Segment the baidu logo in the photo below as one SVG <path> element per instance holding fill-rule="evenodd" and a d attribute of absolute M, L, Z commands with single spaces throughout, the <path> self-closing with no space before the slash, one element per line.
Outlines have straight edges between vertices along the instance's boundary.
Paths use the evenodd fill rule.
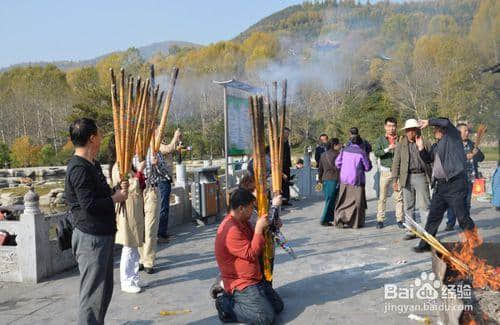
<path fill-rule="evenodd" d="M 384 287 L 384 299 L 412 299 L 429 300 L 433 300 L 438 298 L 440 293 L 439 289 L 441 288 L 442 284 L 433 272 L 428 273 L 422 272 L 420 276 L 415 279 L 413 284 L 408 287 L 399 287 L 395 284 L 386 284 Z"/>
<path fill-rule="evenodd" d="M 384 297 L 387 301 L 384 305 L 384 313 L 393 312 L 401 313 L 428 312 L 432 311 L 455 310 L 459 311 L 466 310 L 473 310 L 473 304 L 457 305 L 448 306 L 441 300 L 453 297 L 457 297 L 461 299 L 471 299 L 471 286 L 467 284 L 451 285 L 443 285 L 433 272 L 423 272 L 407 287 L 401 287 L 395 284 L 386 284 L 384 287 Z"/>

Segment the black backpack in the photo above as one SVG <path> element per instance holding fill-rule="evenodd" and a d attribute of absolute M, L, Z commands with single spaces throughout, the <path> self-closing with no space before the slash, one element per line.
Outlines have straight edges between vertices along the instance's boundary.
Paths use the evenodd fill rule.
<path fill-rule="evenodd" d="M 63 251 L 72 248 L 72 235 L 74 227 L 73 225 L 72 214 L 69 210 L 64 217 L 59 220 L 56 226 L 56 231 L 58 243 L 58 246 L 62 252 Z"/>

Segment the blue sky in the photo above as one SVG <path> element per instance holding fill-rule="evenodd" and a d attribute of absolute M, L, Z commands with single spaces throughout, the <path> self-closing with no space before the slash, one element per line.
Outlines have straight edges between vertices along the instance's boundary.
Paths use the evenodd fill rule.
<path fill-rule="evenodd" d="M 232 38 L 262 18 L 290 5 L 302 3 L 302 0 L 146 0 L 99 0 L 66 1 L 60 0 L 2 0 L 0 4 L 0 67 L 22 62 L 89 59 L 116 50 L 123 50 L 132 46 L 141 46 L 160 41 L 171 40 L 180 40 L 204 44 Z"/>

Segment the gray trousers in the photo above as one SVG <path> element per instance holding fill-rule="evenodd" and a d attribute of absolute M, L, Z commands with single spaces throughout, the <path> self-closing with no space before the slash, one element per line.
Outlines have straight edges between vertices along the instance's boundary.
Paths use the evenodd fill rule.
<path fill-rule="evenodd" d="M 78 315 L 78 324 L 82 325 L 85 324 L 99 325 L 104 324 L 105 316 L 112 296 L 113 288 L 113 262 L 114 236 L 99 236 L 85 233 L 75 228 L 72 237 L 72 245 L 73 253 L 77 261 L 80 274 L 79 308 Z"/>
<path fill-rule="evenodd" d="M 415 216 L 415 210 L 416 206 L 419 210 L 420 218 L 419 224 L 425 225 L 429 214 L 430 200 L 430 195 L 429 184 L 425 172 L 420 174 L 409 174 L 406 186 L 402 187 L 404 210 L 405 218 L 410 218 L 418 222 Z"/>

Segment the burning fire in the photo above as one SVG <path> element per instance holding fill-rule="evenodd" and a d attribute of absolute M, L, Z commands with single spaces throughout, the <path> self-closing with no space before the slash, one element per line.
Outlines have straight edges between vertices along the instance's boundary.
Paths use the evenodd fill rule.
<path fill-rule="evenodd" d="M 459 268 L 455 268 L 459 273 L 462 278 L 468 275 L 472 275 L 472 284 L 474 288 L 483 288 L 487 286 L 496 291 L 500 290 L 500 267 L 496 267 L 486 264 L 485 260 L 478 257 L 474 254 L 474 248 L 479 246 L 484 242 L 478 233 L 477 228 L 471 230 L 467 230 L 460 234 L 462 241 L 462 247 L 461 248 L 457 245 L 451 253 L 456 258 L 466 264 L 469 270 L 465 271 Z"/>

